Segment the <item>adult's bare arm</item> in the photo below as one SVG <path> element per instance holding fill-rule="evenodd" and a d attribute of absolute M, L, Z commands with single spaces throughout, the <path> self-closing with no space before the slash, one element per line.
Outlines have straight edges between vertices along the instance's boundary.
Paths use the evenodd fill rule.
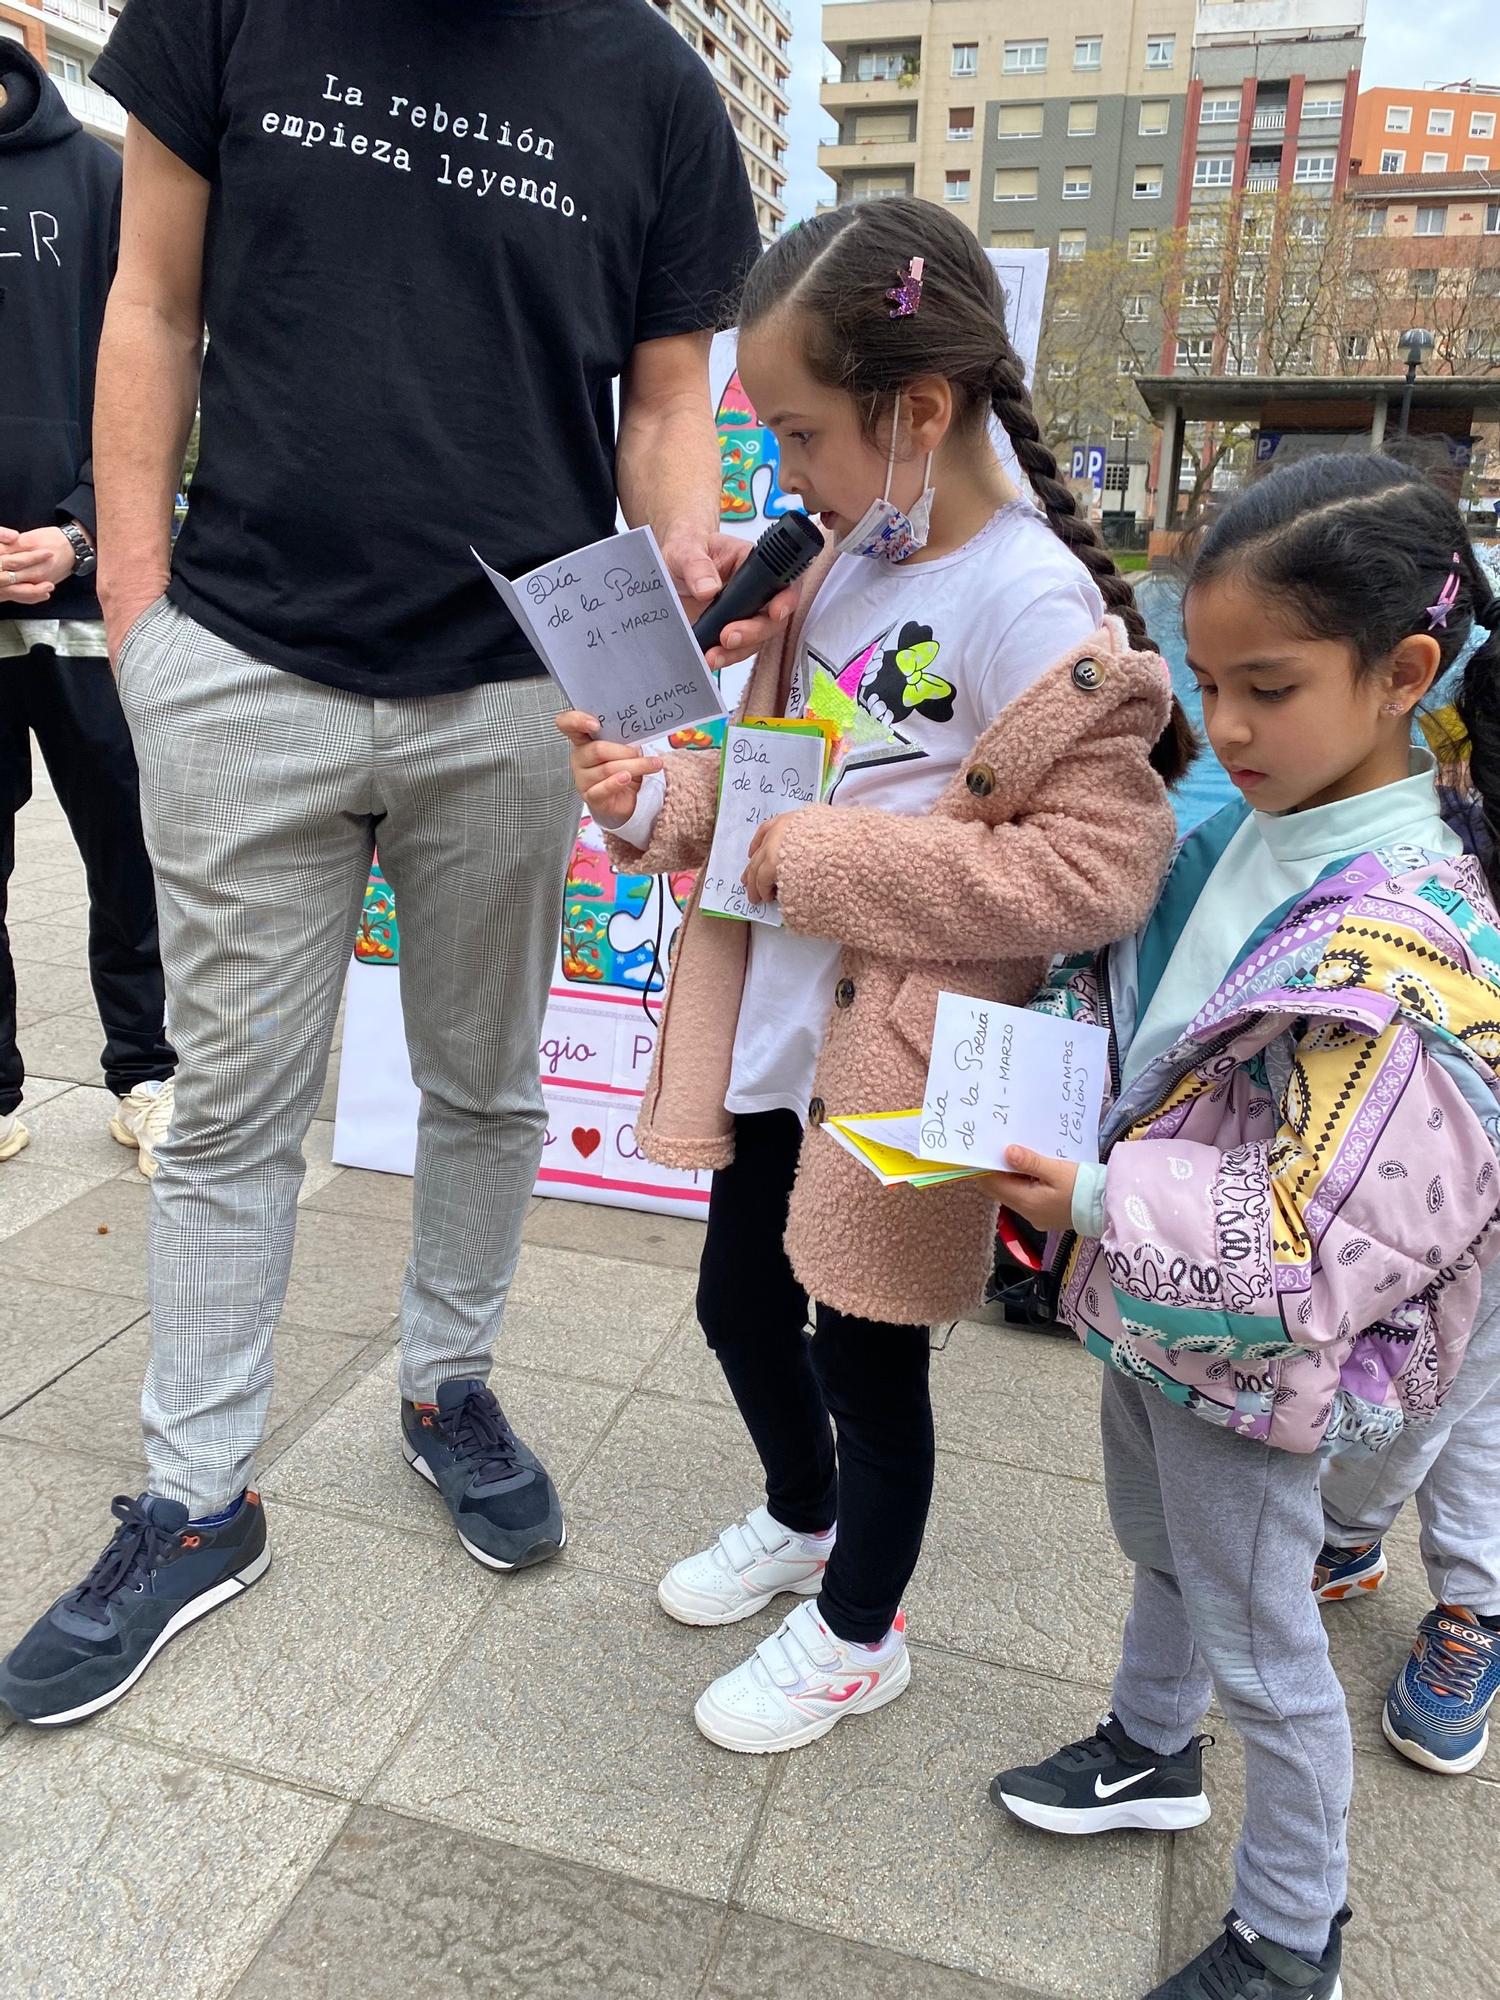
<path fill-rule="evenodd" d="M 694 619 L 745 559 L 748 543 L 719 531 L 721 471 L 709 389 L 710 333 L 690 333 L 640 342 L 634 349 L 622 381 L 617 481 L 622 511 L 630 525 L 651 524 L 689 617 Z M 740 621 L 708 657 L 715 668 L 755 652 L 796 605 L 796 590 L 780 592 L 760 617 Z"/>
<path fill-rule="evenodd" d="M 209 185 L 131 117 L 127 126 L 119 263 L 106 311 L 97 365 L 93 449 L 99 528 L 99 589 L 111 659 L 140 612 L 165 590 L 169 577 L 173 505 L 196 406 L 202 347 L 202 261 Z"/>

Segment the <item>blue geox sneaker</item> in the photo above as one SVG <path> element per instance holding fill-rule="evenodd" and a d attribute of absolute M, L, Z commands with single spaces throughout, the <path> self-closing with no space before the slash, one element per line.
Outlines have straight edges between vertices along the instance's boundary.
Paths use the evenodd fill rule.
<path fill-rule="evenodd" d="M 43 1727 L 77 1722 L 113 1704 L 131 1688 L 170 1639 L 194 1621 L 248 1589 L 270 1566 L 263 1509 L 258 1494 L 248 1491 L 231 1518 L 216 1526 L 190 1527 L 186 1508 L 177 1502 L 148 1495 L 115 1497 L 111 1509 L 119 1525 L 111 1541 L 82 1584 L 57 1600 L 0 1665 L 0 1697 L 21 1719 Z"/>
<path fill-rule="evenodd" d="M 542 1562 L 558 1554 L 567 1539 L 560 1502 L 544 1466 L 514 1433 L 493 1393 L 477 1378 L 440 1384 L 436 1404 L 402 1402 L 403 1452 L 410 1466 L 440 1491 L 465 1550 L 489 1568 L 507 1570 Z"/>
<path fill-rule="evenodd" d="M 1388 1565 L 1381 1540 L 1377 1539 L 1358 1547 L 1341 1548 L 1325 1542 L 1315 1565 L 1312 1588 L 1319 1602 L 1335 1602 L 1362 1593 L 1375 1593 L 1388 1576 Z"/>
<path fill-rule="evenodd" d="M 1473 1770 L 1485 1756 L 1488 1740 L 1488 1712 L 1500 1687 L 1500 1620 L 1484 1624 L 1472 1611 L 1441 1604 L 1421 1621 L 1412 1654 L 1388 1692 L 1383 1717 L 1384 1737 L 1400 1755 L 1427 1769 L 1456 1776 Z"/>

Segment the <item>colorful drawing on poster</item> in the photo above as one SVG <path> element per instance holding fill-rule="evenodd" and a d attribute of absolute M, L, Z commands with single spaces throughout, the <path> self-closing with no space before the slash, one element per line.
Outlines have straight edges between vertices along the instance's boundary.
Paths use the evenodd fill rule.
<path fill-rule="evenodd" d="M 374 965 L 397 966 L 400 961 L 400 937 L 394 895 L 377 861 L 372 867 L 367 884 L 354 947 L 355 961 Z"/>
<path fill-rule="evenodd" d="M 797 500 L 780 489 L 780 448 L 773 432 L 760 422 L 735 369 L 721 394 L 716 414 L 722 473 L 721 519 L 726 522 L 748 522 L 758 514 L 771 521 L 797 506 Z M 759 509 L 755 490 L 758 480 L 762 487 Z"/>
<path fill-rule="evenodd" d="M 690 872 L 663 878 L 641 875 L 615 875 L 598 831 L 586 817 L 574 848 L 564 892 L 560 964 L 565 983 L 653 996 L 664 990 L 673 940 L 693 884 Z"/>

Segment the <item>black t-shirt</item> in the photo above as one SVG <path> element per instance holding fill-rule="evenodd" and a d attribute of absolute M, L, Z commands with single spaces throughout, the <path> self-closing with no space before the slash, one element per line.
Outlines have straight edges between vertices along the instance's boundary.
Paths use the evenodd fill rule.
<path fill-rule="evenodd" d="M 733 131 L 706 66 L 646 0 L 131 0 L 93 74 L 140 122 L 212 186 L 205 259 L 206 351 L 199 464 L 174 561 L 172 599 L 215 634 L 310 679 L 373 695 L 437 693 L 539 671 L 539 661 L 469 554 L 470 544 L 511 575 L 613 531 L 613 383 L 636 343 L 725 324 L 739 280 L 759 248 L 753 206 Z"/>

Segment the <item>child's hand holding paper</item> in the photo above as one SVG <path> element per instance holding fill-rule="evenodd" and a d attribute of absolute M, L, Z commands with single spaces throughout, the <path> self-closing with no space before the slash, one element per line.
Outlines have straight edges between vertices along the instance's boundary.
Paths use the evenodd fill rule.
<path fill-rule="evenodd" d="M 643 777 L 664 769 L 664 759 L 603 738 L 599 719 L 576 709 L 559 715 L 556 725 L 572 746 L 571 767 L 575 787 L 593 821 L 606 831 L 625 824 L 633 814 Z"/>
<path fill-rule="evenodd" d="M 1073 1193 L 1079 1170 L 1079 1162 L 1046 1157 L 1016 1145 L 1006 1150 L 1006 1163 L 1010 1171 L 993 1175 L 989 1180 L 1001 1204 L 1036 1227 L 1049 1233 L 1072 1229 Z"/>

